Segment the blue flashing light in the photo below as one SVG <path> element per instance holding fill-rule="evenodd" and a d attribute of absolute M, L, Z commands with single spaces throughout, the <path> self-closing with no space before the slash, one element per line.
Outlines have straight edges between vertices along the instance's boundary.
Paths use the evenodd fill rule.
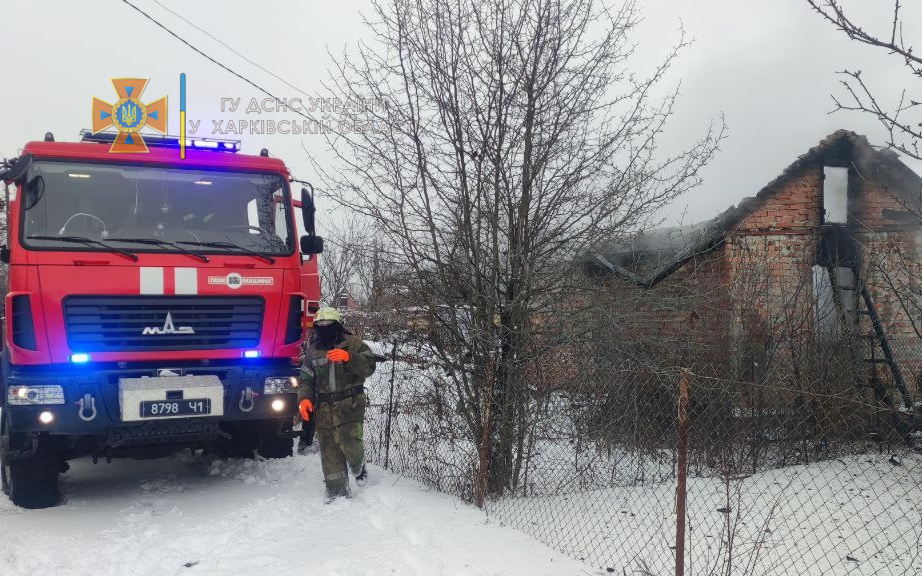
<path fill-rule="evenodd" d="M 222 152 L 240 152 L 240 140 L 202 139 L 195 139 L 185 138 L 185 147 Z M 181 148 L 182 138 L 178 136 L 143 134 L 144 140 L 148 146 L 173 148 Z M 94 134 L 89 130 L 82 130 L 80 134 L 82 142 L 113 143 L 118 133 L 110 132 L 101 132 Z"/>
<path fill-rule="evenodd" d="M 257 350 L 246 350 L 248 351 L 244 351 L 243 356 L 245 358 L 250 358 L 248 359 L 257 358 L 260 356 L 260 352 Z"/>
<path fill-rule="evenodd" d="M 86 353 L 75 353 L 70 356 L 70 361 L 73 363 L 87 363 L 90 359 L 90 355 Z"/>

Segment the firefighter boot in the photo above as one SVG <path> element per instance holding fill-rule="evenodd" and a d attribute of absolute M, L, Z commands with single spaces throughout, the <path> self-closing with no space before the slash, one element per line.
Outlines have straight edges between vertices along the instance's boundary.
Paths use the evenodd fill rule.
<path fill-rule="evenodd" d="M 368 479 L 367 470 L 364 462 L 360 471 L 355 477 L 356 482 L 359 487 L 364 487 L 367 483 Z"/>

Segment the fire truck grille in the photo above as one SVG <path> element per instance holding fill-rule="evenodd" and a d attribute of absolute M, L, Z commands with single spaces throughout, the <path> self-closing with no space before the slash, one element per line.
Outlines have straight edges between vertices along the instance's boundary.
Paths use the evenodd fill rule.
<path fill-rule="evenodd" d="M 265 301 L 258 297 L 188 296 L 69 296 L 64 301 L 64 313 L 69 347 L 76 352 L 89 352 L 247 348 L 255 347 L 259 344 Z"/>

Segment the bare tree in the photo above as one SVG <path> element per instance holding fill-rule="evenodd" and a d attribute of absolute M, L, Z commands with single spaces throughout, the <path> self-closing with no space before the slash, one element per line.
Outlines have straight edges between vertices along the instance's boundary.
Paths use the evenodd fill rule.
<path fill-rule="evenodd" d="M 921 159 L 922 123 L 919 115 L 922 98 L 903 89 L 896 104 L 892 106 L 884 104 L 879 94 L 867 83 L 860 70 L 845 69 L 839 73 L 844 76 L 842 83 L 846 94 L 844 98 L 833 96 L 837 110 L 857 111 L 874 115 L 888 132 L 888 145 L 914 158 Z M 843 7 L 840 0 L 807 0 L 808 4 L 828 22 L 855 41 L 884 51 L 902 61 L 905 71 L 909 78 L 922 79 L 922 57 L 914 53 L 911 38 L 905 37 L 904 22 L 900 14 L 901 4 L 899 0 L 894 0 L 893 4 L 891 25 L 886 32 L 879 34 L 870 32 L 860 23 L 852 19 Z"/>
<path fill-rule="evenodd" d="M 352 295 L 351 289 L 359 277 L 359 272 L 366 255 L 367 238 L 361 223 L 355 218 L 338 225 L 334 224 L 326 233 L 325 250 L 319 261 L 322 293 L 322 299 L 325 305 L 340 306 L 343 299 Z"/>
<path fill-rule="evenodd" d="M 489 492 L 499 494 L 518 483 L 527 434 L 537 408 L 532 380 L 536 359 L 551 356 L 564 338 L 570 313 L 593 303 L 574 273 L 574 261 L 592 242 L 620 235 L 650 222 L 660 208 L 700 183 L 699 170 L 712 158 L 725 132 L 722 123 L 709 126 L 704 136 L 683 150 L 671 142 L 666 152 L 661 145 L 679 90 L 665 87 L 670 68 L 687 42 L 683 33 L 661 63 L 645 76 L 633 74 L 628 65 L 637 45 L 630 37 L 641 16 L 633 0 L 613 9 L 590 0 L 376 0 L 369 25 L 375 42 L 341 58 L 330 91 L 351 103 L 334 112 L 339 131 L 328 135 L 343 168 L 325 173 L 329 186 L 347 205 L 370 219 L 407 274 L 409 291 L 428 306 L 431 353 L 442 364 L 467 426 L 466 436 L 479 452 L 477 501 Z"/>

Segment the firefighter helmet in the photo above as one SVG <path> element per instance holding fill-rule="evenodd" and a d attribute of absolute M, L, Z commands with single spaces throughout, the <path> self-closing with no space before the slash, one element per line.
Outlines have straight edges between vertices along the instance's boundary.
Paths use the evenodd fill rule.
<path fill-rule="evenodd" d="M 322 307 L 316 313 L 313 320 L 316 323 L 325 320 L 330 320 L 343 325 L 344 323 L 342 314 L 336 309 L 332 307 Z"/>

